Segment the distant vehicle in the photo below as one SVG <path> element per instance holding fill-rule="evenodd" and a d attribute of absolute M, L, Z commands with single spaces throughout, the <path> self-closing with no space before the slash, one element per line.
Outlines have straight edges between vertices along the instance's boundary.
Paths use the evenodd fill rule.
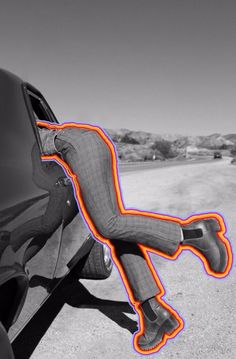
<path fill-rule="evenodd" d="M 42 147 L 36 122 L 37 119 L 54 123 L 58 122 L 50 107 L 40 92 L 32 86 L 9 72 L 0 69 L 0 116 L 1 120 L 0 147 L 1 156 L 0 163 L 0 263 L 0 359 L 14 358 L 10 342 L 14 339 L 50 295 L 55 287 L 70 271 L 82 278 L 105 279 L 110 276 L 113 263 L 110 256 L 109 248 L 93 239 L 86 229 L 82 230 L 82 222 L 74 196 L 73 185 L 60 166 L 54 161 L 42 160 Z"/>
<path fill-rule="evenodd" d="M 222 159 L 222 153 L 219 151 L 215 151 L 214 154 L 214 159 Z"/>

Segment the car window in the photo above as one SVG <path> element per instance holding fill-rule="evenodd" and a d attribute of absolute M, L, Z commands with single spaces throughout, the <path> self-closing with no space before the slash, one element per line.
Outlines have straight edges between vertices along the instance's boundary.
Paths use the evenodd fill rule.
<path fill-rule="evenodd" d="M 28 105 L 29 112 L 31 119 L 35 122 L 33 125 L 36 137 L 39 147 L 41 154 L 43 153 L 41 140 L 38 129 L 38 125 L 35 125 L 36 121 L 45 121 L 53 123 L 58 123 L 58 122 L 55 116 L 44 98 L 38 91 L 33 89 L 31 85 L 26 84 L 25 89 L 26 101 Z"/>
<path fill-rule="evenodd" d="M 27 92 L 29 97 L 33 112 L 34 116 L 36 121 L 40 120 L 41 121 L 55 122 L 55 121 L 54 117 L 49 108 L 44 100 L 32 92 L 28 90 Z"/>

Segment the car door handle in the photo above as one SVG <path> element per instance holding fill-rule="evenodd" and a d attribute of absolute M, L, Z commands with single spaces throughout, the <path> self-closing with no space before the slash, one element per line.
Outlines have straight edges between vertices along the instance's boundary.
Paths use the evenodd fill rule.
<path fill-rule="evenodd" d="M 71 180 L 67 177 L 62 177 L 58 178 L 58 179 L 56 183 L 56 186 L 66 187 L 72 185 Z"/>

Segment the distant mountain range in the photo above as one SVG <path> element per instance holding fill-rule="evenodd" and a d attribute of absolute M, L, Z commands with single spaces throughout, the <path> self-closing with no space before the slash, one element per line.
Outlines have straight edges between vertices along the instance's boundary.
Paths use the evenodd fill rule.
<path fill-rule="evenodd" d="M 157 150 L 153 152 L 153 145 L 157 142 L 168 142 L 172 149 L 173 157 L 179 156 L 183 156 L 187 149 L 191 148 L 195 148 L 195 150 L 204 151 L 211 150 L 229 150 L 236 146 L 236 134 L 231 134 L 223 135 L 216 133 L 206 136 L 193 136 L 173 135 L 167 134 L 159 135 L 147 132 L 139 131 L 134 131 L 127 129 L 121 129 L 117 130 L 111 129 L 107 129 L 106 131 L 115 143 L 118 151 L 119 157 L 126 160 L 139 160 L 152 159 L 154 152 L 157 159 L 158 158 L 163 159 L 163 155 Z"/>
<path fill-rule="evenodd" d="M 126 129 L 112 130 L 114 129 L 107 129 L 108 134 L 110 135 L 114 142 L 122 142 L 127 143 L 130 139 L 130 143 L 134 142 L 134 144 L 149 144 L 156 141 L 165 140 L 169 141 L 176 144 L 180 148 L 188 146 L 188 145 L 200 147 L 212 149 L 215 148 L 219 149 L 223 146 L 228 147 L 236 145 L 236 134 L 231 134 L 223 135 L 216 133 L 206 136 L 193 136 L 173 135 L 167 134 L 159 135 L 147 132 L 139 131 L 134 131 Z"/>

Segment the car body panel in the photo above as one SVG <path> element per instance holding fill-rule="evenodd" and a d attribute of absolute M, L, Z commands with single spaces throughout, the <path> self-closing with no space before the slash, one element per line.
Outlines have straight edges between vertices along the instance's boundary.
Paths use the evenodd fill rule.
<path fill-rule="evenodd" d="M 0 119 L 1 123 L 0 142 L 0 149 L 1 153 L 0 168 L 1 179 L 0 186 L 0 319 L 7 329 L 11 327 L 8 335 L 12 338 L 18 333 L 51 293 L 56 284 L 55 277 L 59 280 L 69 271 L 68 263 L 74 258 L 74 264 L 80 258 L 79 251 L 86 239 L 88 231 L 78 214 L 78 208 L 74 197 L 72 184 L 65 186 L 58 180 L 66 175 L 60 165 L 53 161 L 41 161 L 42 150 L 39 135 L 34 116 L 35 112 L 32 103 L 32 96 L 43 105 L 47 116 L 46 120 L 56 122 L 56 118 L 40 92 L 14 75 L 4 70 L 0 70 Z M 8 308 L 4 294 L 16 298 L 14 303 L 8 302 L 13 308 Z M 7 310 L 13 314 L 7 319 L 3 312 Z M 15 277 L 17 286 L 9 285 Z M 16 287 L 17 293 L 12 291 Z M 22 312 L 17 320 L 20 311 Z"/>

